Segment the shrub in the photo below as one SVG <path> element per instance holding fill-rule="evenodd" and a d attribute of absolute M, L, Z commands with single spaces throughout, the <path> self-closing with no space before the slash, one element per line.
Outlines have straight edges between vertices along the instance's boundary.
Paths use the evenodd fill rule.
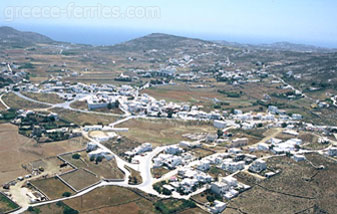
<path fill-rule="evenodd" d="M 81 155 L 77 153 L 75 154 L 73 154 L 72 157 L 74 159 L 80 159 Z"/>
<path fill-rule="evenodd" d="M 70 197 L 71 195 L 71 193 L 69 192 L 65 192 L 61 195 L 65 197 Z"/>

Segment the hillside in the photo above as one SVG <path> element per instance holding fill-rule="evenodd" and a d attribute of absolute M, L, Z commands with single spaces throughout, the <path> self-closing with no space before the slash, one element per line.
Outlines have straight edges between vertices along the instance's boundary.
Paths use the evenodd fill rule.
<path fill-rule="evenodd" d="M 0 27 L 0 43 L 2 46 L 13 47 L 25 47 L 33 45 L 39 43 L 51 43 L 54 41 L 53 40 L 46 36 L 37 33 L 31 32 L 27 32 L 19 31 L 13 28 L 4 26 L 5 27 Z"/>
<path fill-rule="evenodd" d="M 195 47 L 199 47 L 205 44 L 212 44 L 211 42 L 198 39 L 195 39 L 177 36 L 165 34 L 158 33 L 154 33 L 149 35 L 139 38 L 115 45 L 112 47 L 114 50 L 125 51 L 145 51 L 155 49 L 160 50 L 177 49 L 175 48 L 188 47 L 192 48 Z"/>

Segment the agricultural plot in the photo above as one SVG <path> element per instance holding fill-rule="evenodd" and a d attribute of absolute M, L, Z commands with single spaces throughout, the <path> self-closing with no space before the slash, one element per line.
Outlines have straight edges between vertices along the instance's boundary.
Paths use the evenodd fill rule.
<path fill-rule="evenodd" d="M 143 198 L 132 191 L 127 189 L 115 186 L 106 186 L 92 191 L 80 197 L 72 199 L 65 201 L 65 204 L 81 212 L 87 212 L 106 207 L 113 207 L 131 203 Z"/>
<path fill-rule="evenodd" d="M 2 160 L 0 163 L 0 184 L 3 184 L 17 178 L 17 177 L 26 175 L 27 171 L 22 168 L 22 165 L 26 165 L 31 162 L 37 160 L 57 155 L 63 153 L 67 151 L 74 151 L 84 148 L 85 141 L 81 138 L 73 138 L 65 141 L 61 141 L 53 143 L 43 144 L 38 144 L 32 139 L 23 136 L 18 134 L 18 129 L 16 126 L 9 124 L 0 124 L 0 156 Z"/>
<path fill-rule="evenodd" d="M 211 123 L 199 122 L 194 121 L 184 122 L 172 120 L 159 120 L 161 121 L 154 120 L 136 119 L 132 119 L 118 125 L 118 127 L 128 127 L 130 131 L 119 133 L 122 135 L 134 141 L 142 143 L 149 142 L 156 146 L 174 144 L 176 144 L 183 140 L 188 140 L 181 135 L 189 133 L 198 133 L 203 132 L 212 133 L 216 133 L 216 130 Z"/>
<path fill-rule="evenodd" d="M 63 193 L 68 192 L 69 192 L 72 194 L 76 193 L 75 192 L 56 177 L 54 177 L 50 178 L 30 181 L 31 184 L 35 187 L 42 192 L 47 195 L 48 198 L 52 200 L 60 198 L 62 198 Z"/>
<path fill-rule="evenodd" d="M 86 152 L 81 152 L 77 154 L 81 155 L 79 159 L 77 159 L 73 158 L 73 153 L 61 156 L 64 159 L 75 166 L 75 167 L 80 168 L 86 169 L 95 174 L 96 174 L 99 179 L 121 179 L 125 178 L 123 173 L 118 167 L 116 163 L 115 159 L 113 159 L 109 161 L 105 159 L 102 160 L 102 162 L 97 163 L 94 161 L 90 161 L 90 160 Z"/>
<path fill-rule="evenodd" d="M 15 203 L 0 193 L 0 213 L 5 213 L 9 212 L 18 208 L 19 206 Z"/>
<path fill-rule="evenodd" d="M 88 187 L 100 181 L 100 179 L 93 174 L 81 168 L 73 172 L 62 175 L 60 177 L 71 186 L 77 190 L 78 191 L 79 191 Z"/>
<path fill-rule="evenodd" d="M 61 166 L 64 162 L 59 159 L 56 157 L 48 157 L 48 158 L 37 160 L 25 165 L 25 169 L 30 172 L 34 171 L 32 170 L 42 169 L 50 174 L 60 174 L 64 173 L 73 169 L 73 168 L 67 165 L 68 166 Z"/>
<path fill-rule="evenodd" d="M 115 139 L 104 142 L 103 143 L 104 145 L 116 154 L 121 157 L 125 156 L 125 152 L 133 150 L 135 148 L 140 145 L 140 143 L 133 140 L 131 140 L 126 137 L 123 137 L 116 140 Z"/>

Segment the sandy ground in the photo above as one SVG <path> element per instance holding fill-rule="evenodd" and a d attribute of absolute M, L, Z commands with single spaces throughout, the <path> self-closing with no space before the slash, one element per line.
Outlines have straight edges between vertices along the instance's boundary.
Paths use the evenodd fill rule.
<path fill-rule="evenodd" d="M 42 144 L 38 144 L 33 140 L 18 134 L 18 128 L 11 124 L 0 124 L 0 155 L 1 159 L 0 164 L 0 185 L 11 180 L 15 179 L 19 176 L 23 176 L 28 173 L 22 168 L 22 164 L 26 164 L 32 161 L 51 156 L 55 156 L 61 153 L 74 151 L 85 147 L 82 145 L 84 141 L 79 139 L 72 139 L 67 141 L 63 141 L 52 143 Z"/>

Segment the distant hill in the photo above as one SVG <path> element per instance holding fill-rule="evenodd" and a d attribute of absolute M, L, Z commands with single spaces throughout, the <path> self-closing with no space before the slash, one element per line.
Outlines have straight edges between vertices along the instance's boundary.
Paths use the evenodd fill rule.
<path fill-rule="evenodd" d="M 32 45 L 39 43 L 50 43 L 54 42 L 53 40 L 46 36 L 37 33 L 31 32 L 27 32 L 19 31 L 13 28 L 4 26 L 5 27 L 0 27 L 0 44 L 5 46 L 20 47 L 24 47 Z"/>
<path fill-rule="evenodd" d="M 247 48 L 259 49 L 270 50 L 287 51 L 304 52 L 336 52 L 337 50 L 335 49 L 324 48 L 311 45 L 297 44 L 292 43 L 288 42 L 279 42 L 268 44 L 261 44 L 257 45 L 249 44 L 243 44 L 234 42 L 222 41 L 214 41 L 221 44 L 222 44 L 226 46 L 234 47 Z"/>
<path fill-rule="evenodd" d="M 154 33 L 149 35 L 139 38 L 122 43 L 113 46 L 114 51 L 115 50 L 126 51 L 145 51 L 149 50 L 154 49 L 160 50 L 165 49 L 165 50 L 178 48 L 185 47 L 193 48 L 194 47 L 200 47 L 201 45 L 208 44 L 212 44 L 212 42 L 196 39 L 184 37 L 165 34 L 158 33 Z"/>

